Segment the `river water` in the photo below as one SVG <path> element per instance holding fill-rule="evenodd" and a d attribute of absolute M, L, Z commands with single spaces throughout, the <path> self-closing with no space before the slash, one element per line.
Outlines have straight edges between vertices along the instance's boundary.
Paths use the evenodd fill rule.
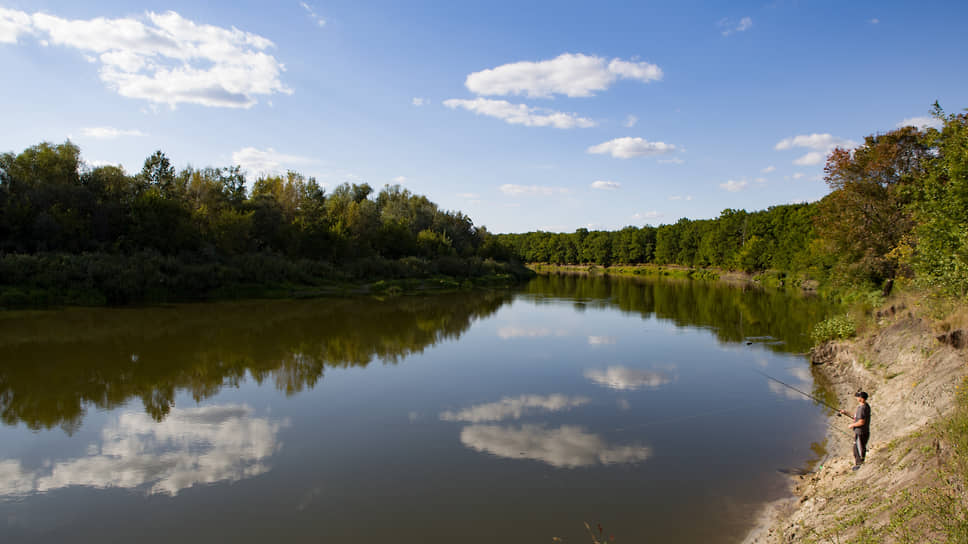
<path fill-rule="evenodd" d="M 759 505 L 784 494 L 784 469 L 803 467 L 821 454 L 822 408 L 755 372 L 764 372 L 809 392 L 814 386 L 805 352 L 809 327 L 825 315 L 817 299 L 707 282 L 544 275 L 518 290 L 388 298 L 348 298 L 179 305 L 138 309 L 82 309 L 0 314 L 0 542 L 271 542 L 446 543 L 590 542 L 584 522 L 621 542 L 729 543 L 742 537 Z"/>

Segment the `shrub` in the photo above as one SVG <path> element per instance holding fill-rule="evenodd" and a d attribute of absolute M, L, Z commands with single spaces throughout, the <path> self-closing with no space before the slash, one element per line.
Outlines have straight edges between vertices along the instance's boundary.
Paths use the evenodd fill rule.
<path fill-rule="evenodd" d="M 820 344 L 832 340 L 849 338 L 856 334 L 856 325 L 851 317 L 846 314 L 844 314 L 826 319 L 816 324 L 812 331 L 811 336 L 815 343 Z"/>

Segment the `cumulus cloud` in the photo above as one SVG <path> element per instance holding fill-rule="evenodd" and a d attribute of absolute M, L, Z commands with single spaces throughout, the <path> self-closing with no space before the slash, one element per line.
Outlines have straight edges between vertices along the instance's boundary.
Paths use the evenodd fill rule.
<path fill-rule="evenodd" d="M 804 174 L 800 172 L 796 172 L 798 173 L 794 173 L 792 176 L 793 179 L 801 179 L 805 177 L 805 174 Z"/>
<path fill-rule="evenodd" d="M 19 35 L 28 34 L 37 37 L 42 43 L 76 49 L 87 59 L 100 65 L 99 76 L 108 87 L 125 97 L 146 100 L 154 104 L 165 104 L 171 107 L 184 103 L 215 107 L 248 108 L 258 103 L 256 97 L 293 92 L 279 80 L 285 66 L 266 51 L 274 47 L 273 42 L 258 35 L 236 29 L 196 23 L 172 11 L 161 13 L 149 12 L 138 18 L 122 18 L 66 19 L 40 12 L 32 14 L 0 8 L 0 42 L 17 43 Z"/>
<path fill-rule="evenodd" d="M 611 60 L 598 56 L 566 53 L 553 59 L 535 62 L 525 61 L 507 64 L 473 73 L 467 76 L 465 84 L 468 89 L 478 95 L 522 95 L 545 98 L 558 94 L 573 97 L 588 97 L 607 89 L 618 79 L 630 79 L 646 82 L 661 80 L 663 71 L 657 66 L 648 62 L 628 61 L 616 58 Z"/>
<path fill-rule="evenodd" d="M 398 184 L 402 184 L 406 182 L 408 178 L 406 177 L 401 175 L 401 176 L 394 177 L 391 181 Z"/>
<path fill-rule="evenodd" d="M 20 35 L 32 33 L 32 24 L 30 15 L 24 12 L 4 8 L 0 7 L 0 43 L 16 44 Z"/>
<path fill-rule="evenodd" d="M 724 36 L 728 36 L 736 32 L 743 32 L 752 27 L 752 18 L 747 16 L 742 18 L 738 21 L 735 21 L 728 18 L 725 18 L 719 21 L 717 25 L 723 29 L 720 33 Z"/>
<path fill-rule="evenodd" d="M 761 173 L 770 173 L 776 170 L 775 166 L 771 165 L 761 169 Z"/>
<path fill-rule="evenodd" d="M 919 116 L 904 119 L 896 125 L 897 128 L 901 128 L 907 126 L 912 126 L 920 129 L 931 128 L 940 129 L 943 125 L 942 121 L 936 118 L 927 116 Z"/>
<path fill-rule="evenodd" d="M 738 192 L 744 190 L 748 186 L 748 182 L 744 180 L 727 180 L 726 182 L 719 184 L 719 187 L 729 192 Z"/>
<path fill-rule="evenodd" d="M 667 198 L 670 200 L 676 201 L 678 200 L 682 200 L 689 201 L 693 200 L 693 196 L 691 195 L 684 195 L 686 196 L 678 195 L 674 195 Z"/>
<path fill-rule="evenodd" d="M 321 27 L 325 26 L 326 20 L 315 12 L 314 8 L 305 2 L 301 2 L 300 4 L 302 8 L 306 11 L 311 20 L 313 20 L 317 25 Z"/>
<path fill-rule="evenodd" d="M 557 194 L 566 194 L 571 191 L 566 188 L 544 186 L 532 185 L 502 184 L 499 189 L 503 193 L 510 196 L 551 196 Z"/>
<path fill-rule="evenodd" d="M 629 114 L 623 124 L 626 128 L 630 128 L 635 126 L 637 124 L 638 120 L 637 116 Z"/>
<path fill-rule="evenodd" d="M 857 143 L 851 140 L 836 137 L 828 133 L 820 134 L 814 133 L 782 139 L 775 146 L 775 150 L 787 150 L 799 147 L 814 150 L 792 161 L 797 165 L 805 166 L 822 164 L 830 152 L 837 147 L 848 148 L 857 147 Z"/>
<path fill-rule="evenodd" d="M 539 461 L 557 468 L 573 468 L 585 466 L 619 464 L 643 462 L 652 455 L 651 448 L 641 445 L 610 445 L 598 435 L 587 431 L 579 426 L 566 425 L 556 428 L 548 428 L 538 425 L 524 425 L 518 428 L 509 426 L 487 425 L 471 425 L 463 428 L 460 437 L 461 443 L 473 450 L 511 459 L 529 459 Z"/>
<path fill-rule="evenodd" d="M 293 155 L 282 154 L 271 148 L 261 150 L 254 147 L 247 147 L 232 153 L 232 162 L 253 174 L 277 174 L 289 169 L 295 169 L 299 166 L 316 163 L 315 159 Z"/>
<path fill-rule="evenodd" d="M 572 397 L 561 394 L 553 394 L 548 396 L 532 395 L 524 395 L 517 397 L 506 397 L 496 402 L 475 405 L 459 411 L 446 411 L 440 414 L 440 419 L 447 421 L 456 421 L 473 423 L 501 421 L 507 419 L 519 419 L 524 415 L 539 412 L 558 412 L 585 405 L 591 402 L 590 398 L 580 396 Z"/>
<path fill-rule="evenodd" d="M 589 147 L 586 152 L 593 154 L 610 154 L 612 157 L 626 159 L 636 157 L 659 155 L 674 152 L 677 146 L 660 142 L 651 142 L 639 137 L 621 137 Z"/>
<path fill-rule="evenodd" d="M 269 471 L 266 461 L 278 448 L 277 437 L 279 429 L 287 423 L 252 417 L 252 409 L 245 405 L 222 405 L 185 409 L 174 409 L 163 422 L 156 422 L 144 413 L 126 412 L 102 430 L 100 444 L 90 444 L 88 456 L 56 462 L 36 470 L 25 470 L 19 460 L 0 460 L 0 495 L 13 495 L 49 491 L 71 486 L 135 488 L 150 484 L 149 493 L 172 495 L 198 484 L 241 480 Z"/>
<path fill-rule="evenodd" d="M 452 109 L 461 108 L 475 113 L 500 119 L 510 124 L 518 124 L 531 127 L 551 127 L 560 129 L 581 128 L 592 127 L 596 124 L 593 120 L 581 117 L 573 113 L 560 112 L 543 108 L 531 107 L 524 104 L 513 104 L 506 101 L 481 98 L 474 99 L 450 99 L 443 102 L 445 106 Z"/>
<path fill-rule="evenodd" d="M 613 181 L 597 180 L 590 185 L 592 189 L 603 190 L 616 190 L 621 187 L 621 183 Z"/>
<path fill-rule="evenodd" d="M 671 382 L 675 377 L 668 372 L 664 371 L 641 370 L 620 366 L 610 366 L 604 370 L 598 369 L 588 369 L 583 373 L 586 378 L 599 385 L 618 390 L 634 390 L 646 388 L 654 389 Z"/>
<path fill-rule="evenodd" d="M 429 103 L 430 102 L 426 99 L 419 97 L 413 97 L 411 100 L 411 104 L 414 106 L 419 107 Z"/>

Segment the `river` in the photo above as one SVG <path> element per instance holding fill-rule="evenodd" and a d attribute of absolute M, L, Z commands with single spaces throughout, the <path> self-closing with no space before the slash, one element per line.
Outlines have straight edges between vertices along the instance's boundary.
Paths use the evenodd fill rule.
<path fill-rule="evenodd" d="M 829 310 L 815 298 L 716 283 L 651 279 L 553 275 L 539 277 L 517 290 L 417 296 L 211 303 L 131 309 L 71 309 L 0 314 L 0 542 L 262 542 L 447 543 L 590 542 L 584 522 L 621 542 L 730 543 L 742 538 L 760 504 L 785 494 L 783 470 L 803 467 L 822 454 L 823 409 L 755 372 L 763 372 L 810 392 L 815 386 L 806 357 L 809 328 Z"/>

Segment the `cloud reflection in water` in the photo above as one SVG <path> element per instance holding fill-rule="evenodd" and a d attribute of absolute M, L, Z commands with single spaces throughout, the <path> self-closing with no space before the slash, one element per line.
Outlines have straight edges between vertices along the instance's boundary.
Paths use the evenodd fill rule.
<path fill-rule="evenodd" d="M 553 394 L 548 396 L 532 395 L 524 395 L 517 397 L 506 397 L 496 402 L 480 404 L 458 411 L 445 411 L 440 414 L 441 420 L 475 423 L 490 421 L 499 421 L 510 418 L 519 419 L 527 412 L 535 412 L 539 411 L 550 412 L 561 411 L 587 404 L 592 400 L 586 397 L 571 397 L 561 394 Z"/>
<path fill-rule="evenodd" d="M 103 429 L 101 445 L 91 444 L 88 456 L 56 462 L 34 471 L 25 471 L 18 460 L 0 460 L 0 496 L 44 492 L 71 486 L 136 488 L 151 483 L 149 493 L 175 495 L 180 491 L 198 484 L 240 480 L 269 471 L 265 461 L 278 449 L 277 432 L 288 423 L 252 416 L 252 409 L 245 405 L 216 405 L 181 410 L 175 408 L 163 422 L 156 422 L 144 413 L 123 412 L 116 421 Z"/>
<path fill-rule="evenodd" d="M 543 462 L 557 468 L 573 468 L 600 464 L 605 465 L 645 461 L 651 454 L 651 448 L 640 445 L 615 446 L 607 444 L 599 435 L 588 432 L 579 426 L 563 425 L 557 428 L 547 428 L 541 425 L 524 425 L 520 427 L 492 425 L 469 425 L 462 430 L 460 440 L 466 446 L 477 451 L 489 453 L 501 457 L 516 459 L 530 459 Z"/>
<path fill-rule="evenodd" d="M 676 377 L 667 371 L 651 371 L 635 369 L 622 366 L 611 366 L 604 370 L 598 369 L 589 369 L 584 372 L 585 377 L 599 385 L 618 390 L 635 390 L 645 388 L 657 388 L 670 382 Z"/>

